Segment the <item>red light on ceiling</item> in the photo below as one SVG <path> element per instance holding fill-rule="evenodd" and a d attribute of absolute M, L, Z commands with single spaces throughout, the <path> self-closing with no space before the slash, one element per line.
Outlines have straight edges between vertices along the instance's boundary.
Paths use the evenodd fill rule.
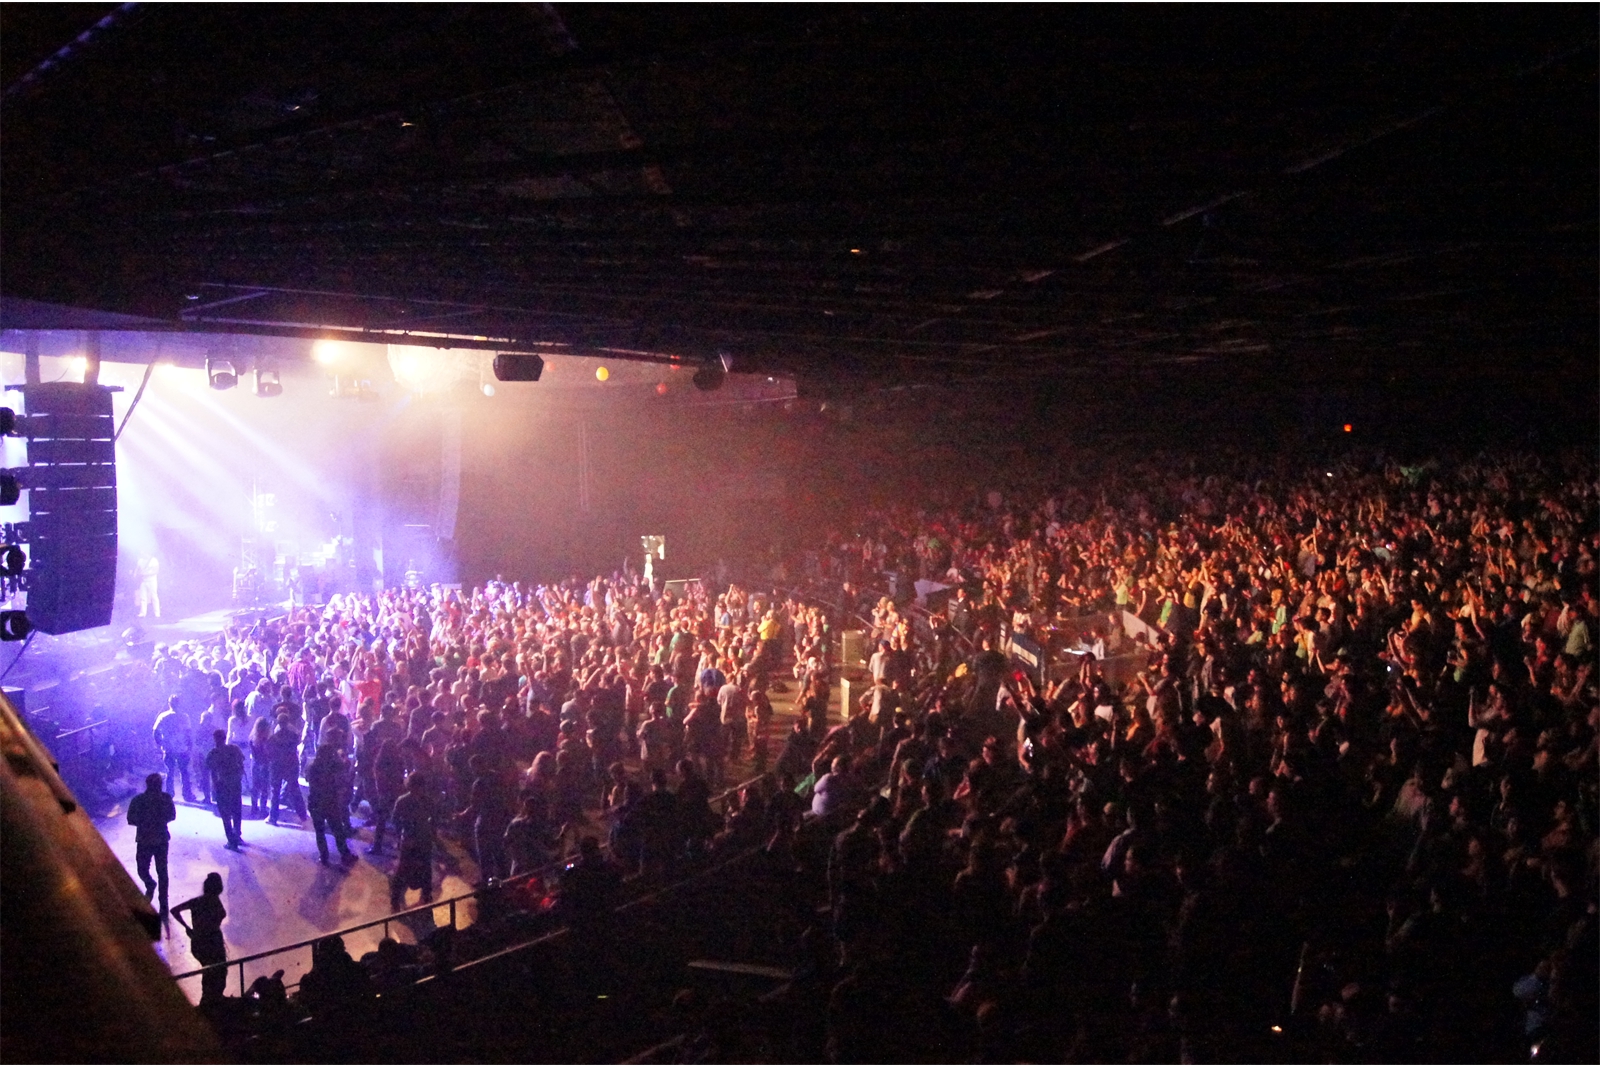
<path fill-rule="evenodd" d="M 1343 431 L 1348 433 L 1352 432 L 1352 424 L 1347 423 L 1343 425 Z"/>
<path fill-rule="evenodd" d="M 656 394 L 664 396 L 668 393 L 669 388 L 666 382 L 659 382 L 655 388 Z"/>

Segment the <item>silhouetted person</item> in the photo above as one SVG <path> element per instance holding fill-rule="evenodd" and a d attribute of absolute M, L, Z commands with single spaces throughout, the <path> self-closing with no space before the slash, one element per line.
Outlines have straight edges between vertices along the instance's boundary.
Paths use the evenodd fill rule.
<path fill-rule="evenodd" d="M 303 820 L 306 816 L 306 809 L 299 785 L 298 750 L 299 736 L 292 726 L 292 720 L 288 713 L 280 713 L 277 717 L 277 726 L 267 742 L 272 780 L 271 790 L 271 811 L 269 822 L 277 824 L 281 804 L 286 792 L 291 809 Z"/>
<path fill-rule="evenodd" d="M 159 888 L 160 911 L 167 914 L 169 894 L 168 867 L 168 850 L 170 839 L 168 824 L 177 817 L 173 798 L 162 789 L 162 776 L 155 772 L 146 777 L 146 790 L 130 800 L 127 815 L 128 823 L 136 827 L 136 868 L 145 886 L 145 897 L 149 901 Z M 153 859 L 155 866 L 155 878 L 151 876 L 149 868 Z"/>
<path fill-rule="evenodd" d="M 219 817 L 222 821 L 228 848 L 236 850 L 242 845 L 241 823 L 242 819 L 242 792 L 245 769 L 245 756 L 238 746 L 228 743 L 226 730 L 213 730 L 214 748 L 206 755 L 206 766 Z"/>
<path fill-rule="evenodd" d="M 407 781 L 406 791 L 395 801 L 392 820 L 400 841 L 398 862 L 390 883 L 391 907 L 400 911 L 407 889 L 420 888 L 424 904 L 433 900 L 432 861 L 435 834 L 433 802 L 429 795 L 425 776 L 413 773 Z"/>
<path fill-rule="evenodd" d="M 469 762 L 475 774 L 469 793 L 469 807 L 457 816 L 460 823 L 473 827 L 475 852 L 483 882 L 505 877 L 507 865 L 503 838 L 511 818 L 499 777 L 488 757 L 475 754 Z"/>
<path fill-rule="evenodd" d="M 304 1007 L 314 1015 L 319 1015 L 367 996 L 373 990 L 367 971 L 352 959 L 340 936 L 331 935 L 313 944 L 313 968 L 300 980 L 299 997 Z"/>
<path fill-rule="evenodd" d="M 192 953 L 197 962 L 206 967 L 226 962 L 226 947 L 220 927 L 227 913 L 221 901 L 224 886 L 220 873 L 212 872 L 204 878 L 202 895 L 180 903 L 171 909 L 171 914 L 190 935 Z M 202 974 L 202 1005 L 221 999 L 224 993 L 227 974 L 227 967 L 218 967 Z M 187 910 L 191 915 L 194 924 L 185 923 L 181 915 Z"/>
<path fill-rule="evenodd" d="M 523 797 L 520 814 L 510 822 L 504 834 L 503 847 L 510 860 L 512 877 L 532 872 L 550 863 L 553 857 L 554 840 L 548 822 L 548 809 L 542 797 L 531 794 Z"/>
<path fill-rule="evenodd" d="M 373 815 L 375 829 L 373 843 L 368 854 L 381 854 L 389 817 L 396 801 L 405 790 L 405 758 L 399 743 L 387 739 L 381 745 L 377 753 L 374 769 L 374 782 L 376 793 Z"/>
<path fill-rule="evenodd" d="M 355 858 L 348 845 L 343 800 L 349 775 L 348 763 L 335 745 L 325 744 L 320 746 L 307 771 L 309 790 L 308 808 L 316 838 L 321 863 L 326 866 L 329 860 L 326 832 L 331 829 L 341 856 L 346 862 Z"/>
<path fill-rule="evenodd" d="M 580 858 L 569 865 L 562 879 L 561 906 L 563 917 L 575 927 L 588 929 L 605 920 L 615 903 L 615 897 L 620 887 L 620 877 L 614 867 L 602 856 L 598 839 L 586 835 L 580 842 Z"/>

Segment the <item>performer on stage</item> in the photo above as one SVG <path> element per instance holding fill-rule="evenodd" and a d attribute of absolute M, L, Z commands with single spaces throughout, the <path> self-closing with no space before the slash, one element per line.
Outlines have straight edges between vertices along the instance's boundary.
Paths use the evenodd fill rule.
<path fill-rule="evenodd" d="M 155 555 L 140 557 L 136 566 L 136 575 L 138 582 L 136 597 L 138 616 L 142 618 L 149 615 L 160 619 L 161 613 L 158 588 L 159 562 Z"/>

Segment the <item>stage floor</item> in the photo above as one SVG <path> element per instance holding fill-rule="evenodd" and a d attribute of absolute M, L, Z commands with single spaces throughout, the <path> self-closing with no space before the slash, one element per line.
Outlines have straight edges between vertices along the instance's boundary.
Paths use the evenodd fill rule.
<path fill-rule="evenodd" d="M 309 821 L 299 830 L 292 814 L 284 813 L 281 827 L 251 817 L 248 803 L 242 833 L 245 843 L 242 853 L 227 850 L 220 820 L 209 808 L 179 800 L 169 848 L 170 904 L 199 895 L 204 877 L 214 870 L 223 876 L 227 917 L 222 928 L 230 958 L 251 955 L 390 914 L 388 876 L 395 864 L 392 841 L 386 842 L 387 856 L 367 856 L 373 831 L 360 828 L 361 819 L 354 820 L 359 834 L 350 843 L 358 861 L 340 866 L 335 846 L 330 839 L 331 866 L 321 866 Z M 474 861 L 452 844 L 445 844 L 436 858 L 436 899 L 443 899 L 469 892 L 478 874 Z M 143 886 L 135 867 L 134 828 L 127 824 L 125 801 L 95 823 L 136 884 Z M 184 929 L 170 918 L 155 949 L 175 974 L 196 968 Z M 294 982 L 311 965 L 309 948 L 246 966 L 246 981 L 284 967 L 286 982 Z M 380 926 L 348 936 L 345 943 L 355 959 L 376 947 L 384 932 Z M 421 915 L 404 930 L 396 923 L 390 933 L 399 940 L 414 941 L 433 927 Z M 191 1000 L 198 1001 L 198 980 L 182 982 Z M 238 995 L 238 972 L 232 969 L 227 994 Z M 473 903 L 464 901 L 461 925 L 471 921 Z M 437 910 L 438 924 L 449 925 L 448 909 Z"/>

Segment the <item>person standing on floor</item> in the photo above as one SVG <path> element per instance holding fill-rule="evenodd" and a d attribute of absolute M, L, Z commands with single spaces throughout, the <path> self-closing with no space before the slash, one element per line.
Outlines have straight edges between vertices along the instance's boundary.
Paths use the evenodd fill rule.
<path fill-rule="evenodd" d="M 435 833 L 433 803 L 425 776 L 414 772 L 407 781 L 406 790 L 395 802 L 391 818 L 399 838 L 399 860 L 390 883 L 391 905 L 394 910 L 400 910 L 407 890 L 414 887 L 421 890 L 423 904 L 433 900 L 432 865 Z"/>
<path fill-rule="evenodd" d="M 223 823 L 228 848 L 236 850 L 242 846 L 242 793 L 245 770 L 245 759 L 242 750 L 236 745 L 228 742 L 226 730 L 218 729 L 212 732 L 214 747 L 207 755 L 205 762 L 211 793 L 214 797 L 217 811 Z"/>
<path fill-rule="evenodd" d="M 191 752 L 192 730 L 188 715 L 180 709 L 180 699 L 176 694 L 169 698 L 168 708 L 155 721 L 152 732 L 155 743 L 160 747 L 167 770 L 166 782 L 169 788 L 175 788 L 181 772 L 184 800 L 192 803 L 194 799 L 189 766 Z"/>
<path fill-rule="evenodd" d="M 163 790 L 162 776 L 156 772 L 146 776 L 146 790 L 131 799 L 127 813 L 127 822 L 136 828 L 136 869 L 145 886 L 145 896 L 148 902 L 159 891 L 160 912 L 165 915 L 168 911 L 169 887 L 168 872 L 169 824 L 177 817 L 173 798 Z M 155 867 L 155 877 L 151 877 L 150 866 L 153 860 Z"/>
<path fill-rule="evenodd" d="M 251 762 L 252 818 L 264 818 L 268 808 L 272 785 L 271 762 L 271 726 L 266 718 L 258 718 L 252 727 L 249 739 Z"/>
<path fill-rule="evenodd" d="M 221 927 L 227 912 L 221 901 L 224 886 L 220 873 L 212 872 L 204 878 L 202 895 L 184 901 L 171 909 L 171 914 L 190 936 L 191 952 L 197 962 L 203 967 L 226 963 L 226 947 Z M 222 1000 L 228 968 L 219 966 L 202 974 L 202 1006 Z M 181 917 L 187 911 L 193 920 L 192 926 Z"/>
<path fill-rule="evenodd" d="M 309 790 L 309 809 L 321 863 L 327 865 L 329 860 L 326 832 L 331 829 L 342 859 L 349 862 L 355 858 L 347 843 L 347 833 L 343 810 L 345 781 L 348 775 L 348 765 L 336 745 L 324 744 L 317 751 L 307 771 Z"/>
<path fill-rule="evenodd" d="M 405 758 L 400 744 L 390 740 L 382 743 L 375 760 L 374 777 L 377 798 L 374 811 L 375 829 L 373 843 L 368 854 L 382 854 L 386 828 L 396 800 L 405 790 Z"/>
<path fill-rule="evenodd" d="M 292 810 L 303 821 L 306 816 L 306 808 L 299 784 L 299 731 L 294 729 L 290 715 L 286 712 L 278 714 L 276 728 L 268 739 L 268 746 L 271 774 L 271 813 L 268 821 L 277 826 L 281 803 L 285 795 Z"/>

